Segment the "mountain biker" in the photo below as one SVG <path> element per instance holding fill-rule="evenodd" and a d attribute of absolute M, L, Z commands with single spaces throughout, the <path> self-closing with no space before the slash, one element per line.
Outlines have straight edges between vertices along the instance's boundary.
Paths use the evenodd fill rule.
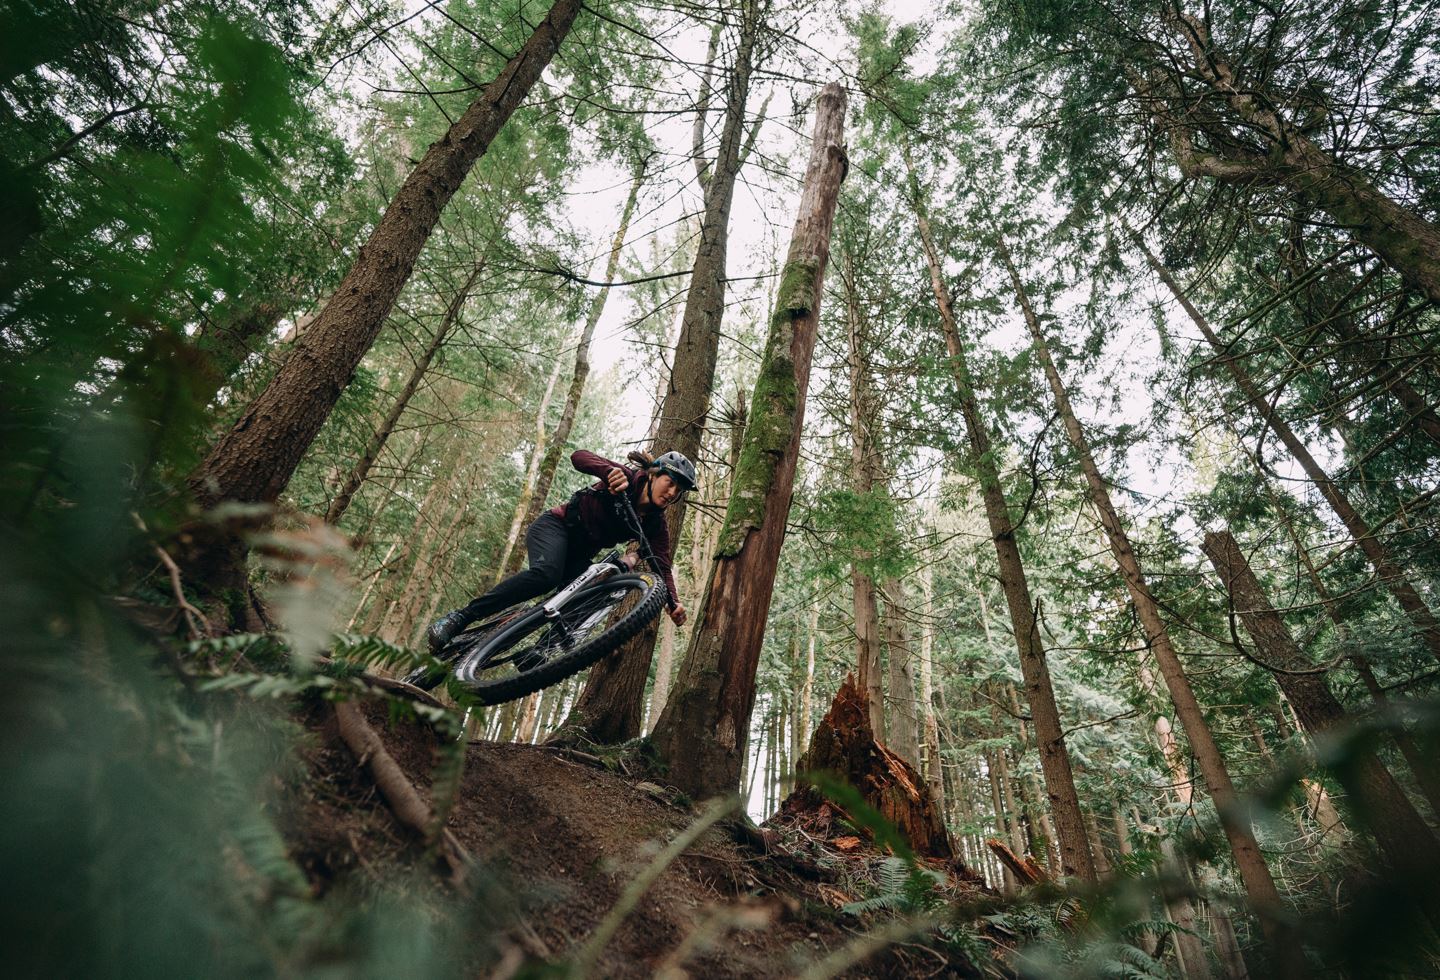
<path fill-rule="evenodd" d="M 600 478 L 598 482 L 575 493 L 568 502 L 540 515 L 526 532 L 529 568 L 508 578 L 463 607 L 440 616 L 426 631 L 431 652 L 438 652 L 466 626 L 520 602 L 543 595 L 574 579 L 588 566 L 597 550 L 631 539 L 634 535 L 604 496 L 627 492 L 674 604 L 668 613 L 677 626 L 686 622 L 686 608 L 679 602 L 671 570 L 671 544 L 663 511 L 686 491 L 695 489 L 696 469 L 685 455 L 671 451 L 651 460 L 642 453 L 631 454 L 632 460 L 649 463 L 637 468 L 612 461 L 587 450 L 577 450 L 570 458 L 575 470 Z"/>

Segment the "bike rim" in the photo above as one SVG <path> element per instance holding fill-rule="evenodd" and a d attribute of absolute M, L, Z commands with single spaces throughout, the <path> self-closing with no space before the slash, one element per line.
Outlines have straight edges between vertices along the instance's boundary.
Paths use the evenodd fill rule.
<path fill-rule="evenodd" d="M 554 618 L 546 617 L 539 607 L 531 610 L 461 658 L 454 674 L 463 684 L 475 688 L 504 683 L 523 674 L 540 669 L 544 664 L 575 655 L 622 618 L 628 608 L 626 599 L 641 597 L 652 585 L 645 577 L 625 576 L 581 590 Z"/>

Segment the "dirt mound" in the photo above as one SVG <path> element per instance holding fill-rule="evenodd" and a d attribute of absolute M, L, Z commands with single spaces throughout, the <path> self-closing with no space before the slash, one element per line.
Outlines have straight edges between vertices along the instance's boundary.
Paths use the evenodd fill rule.
<path fill-rule="evenodd" d="M 496 945 L 495 954 L 558 961 L 572 957 L 616 906 L 625 888 L 665 845 L 697 821 L 697 811 L 661 787 L 614 773 L 583 759 L 543 747 L 477 742 L 469 745 L 460 793 L 448 823 L 449 830 L 497 890 L 495 899 L 512 913 L 506 937 Z M 609 977 L 790 977 L 852 939 L 866 924 L 834 910 L 833 874 L 803 860 L 760 853 L 741 836 L 716 826 L 704 834 L 669 865 L 629 913 L 601 955 L 591 975 Z M 353 872 L 420 862 L 423 852 L 413 834 L 397 823 L 366 774 L 338 736 L 332 710 L 322 705 L 309 720 L 321 735 L 311 757 L 312 789 L 296 824 L 297 852 L 318 888 L 331 887 Z M 383 707 L 368 704 L 363 711 L 390 754 L 427 803 L 439 737 L 424 723 L 388 720 Z M 917 976 L 904 949 L 875 956 L 846 976 Z M 935 954 L 927 953 L 924 975 L 935 975 Z"/>

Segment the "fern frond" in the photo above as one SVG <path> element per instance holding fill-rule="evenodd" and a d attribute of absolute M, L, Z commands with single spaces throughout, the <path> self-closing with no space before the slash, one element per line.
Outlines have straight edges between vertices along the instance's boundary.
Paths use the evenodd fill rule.
<path fill-rule="evenodd" d="M 396 645 L 377 636 L 362 634 L 343 633 L 335 635 L 331 654 L 337 660 L 360 666 L 410 669 L 423 665 L 440 665 L 429 654 Z"/>

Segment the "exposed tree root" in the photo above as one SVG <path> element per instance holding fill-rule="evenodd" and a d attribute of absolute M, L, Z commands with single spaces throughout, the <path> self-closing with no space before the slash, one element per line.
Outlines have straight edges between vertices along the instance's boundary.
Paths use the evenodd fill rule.
<path fill-rule="evenodd" d="M 400 823 L 418 835 L 428 845 L 434 845 L 450 873 L 451 883 L 458 887 L 464 882 L 470 863 L 469 857 L 460 843 L 448 829 L 441 829 L 436 840 L 430 837 L 434 819 L 431 809 L 385 747 L 379 735 L 365 718 L 358 705 L 353 700 L 335 704 L 335 712 L 340 736 L 360 764 L 367 768 L 390 809 Z"/>

